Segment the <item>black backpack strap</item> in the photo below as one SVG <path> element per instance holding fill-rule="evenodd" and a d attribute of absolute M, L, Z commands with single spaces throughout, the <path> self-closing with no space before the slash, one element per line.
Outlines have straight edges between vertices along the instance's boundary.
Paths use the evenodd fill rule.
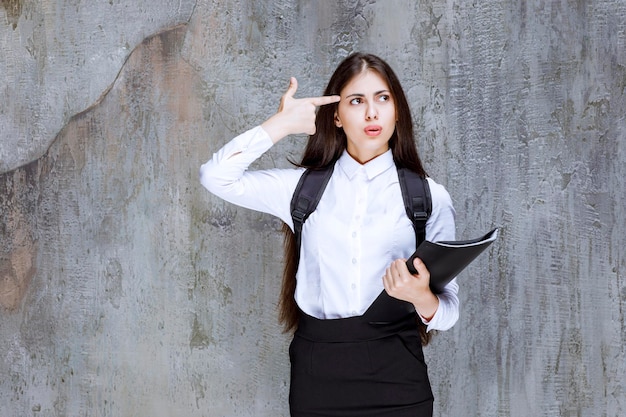
<path fill-rule="evenodd" d="M 291 202 L 291 214 L 294 226 L 294 232 L 296 239 L 297 247 L 300 247 L 302 228 L 304 223 L 317 206 L 332 174 L 334 169 L 334 163 L 320 169 L 307 169 L 302 175 L 294 192 Z M 399 180 L 406 212 L 414 227 L 416 238 L 416 246 L 425 240 L 426 230 L 426 223 L 432 211 L 431 197 L 427 179 L 406 168 L 397 168 Z"/>
<path fill-rule="evenodd" d="M 296 239 L 297 247 L 300 248 L 302 228 L 304 223 L 317 206 L 332 174 L 334 169 L 334 164 L 331 164 L 326 167 L 319 169 L 307 169 L 302 175 L 294 192 L 291 202 L 291 214 L 294 225 L 294 232 Z"/>
<path fill-rule="evenodd" d="M 398 176 L 407 215 L 411 221 L 415 230 L 416 240 L 416 247 L 425 240 L 426 232 L 426 223 L 432 211 L 432 205 L 430 191 L 427 179 L 412 171 L 406 168 L 397 168 Z"/>

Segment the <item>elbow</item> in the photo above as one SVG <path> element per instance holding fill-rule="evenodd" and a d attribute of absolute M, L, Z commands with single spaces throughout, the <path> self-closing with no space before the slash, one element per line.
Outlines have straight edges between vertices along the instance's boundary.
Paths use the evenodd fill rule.
<path fill-rule="evenodd" d="M 222 167 L 210 160 L 202 165 L 199 170 L 199 180 L 203 187 L 216 196 L 225 199 L 229 196 L 235 195 L 240 192 L 239 181 L 226 174 Z"/>
<path fill-rule="evenodd" d="M 219 187 L 218 184 L 217 177 L 213 171 L 211 160 L 200 166 L 199 173 L 199 180 L 203 187 L 209 191 L 214 194 Z"/>
<path fill-rule="evenodd" d="M 211 178 L 207 171 L 206 167 L 208 163 L 208 162 L 200 166 L 199 173 L 199 180 L 202 185 L 209 190 L 209 186 L 211 182 Z"/>

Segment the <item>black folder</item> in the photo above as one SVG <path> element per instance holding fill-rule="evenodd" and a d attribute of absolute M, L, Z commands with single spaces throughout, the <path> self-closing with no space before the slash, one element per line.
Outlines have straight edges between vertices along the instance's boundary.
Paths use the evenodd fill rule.
<path fill-rule="evenodd" d="M 495 241 L 498 235 L 498 227 L 483 236 L 476 239 L 461 241 L 440 241 L 436 242 L 424 241 L 420 244 L 414 253 L 407 261 L 407 267 L 412 274 L 418 274 L 413 265 L 413 261 L 415 257 L 420 258 L 430 272 L 430 286 L 432 291 L 436 294 L 441 293 L 446 285 L 453 279 L 479 255 L 492 243 Z"/>

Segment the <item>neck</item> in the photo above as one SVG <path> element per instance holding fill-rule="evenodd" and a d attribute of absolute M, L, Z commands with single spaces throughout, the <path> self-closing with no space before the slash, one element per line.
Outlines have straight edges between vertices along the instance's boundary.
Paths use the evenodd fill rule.
<path fill-rule="evenodd" d="M 350 148 L 346 149 L 348 153 L 352 158 L 358 162 L 363 165 L 372 160 L 385 153 L 389 148 L 380 149 L 375 151 L 367 151 L 351 149 Z"/>

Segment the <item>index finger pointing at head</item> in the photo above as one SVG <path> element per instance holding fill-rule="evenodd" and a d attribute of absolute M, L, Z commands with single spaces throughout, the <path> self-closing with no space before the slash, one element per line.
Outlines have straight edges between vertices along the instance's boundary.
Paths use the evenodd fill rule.
<path fill-rule="evenodd" d="M 334 103 L 339 102 L 341 98 L 337 95 L 331 95 L 333 96 L 329 96 L 315 97 L 310 99 L 312 104 L 316 106 L 321 106 Z"/>

